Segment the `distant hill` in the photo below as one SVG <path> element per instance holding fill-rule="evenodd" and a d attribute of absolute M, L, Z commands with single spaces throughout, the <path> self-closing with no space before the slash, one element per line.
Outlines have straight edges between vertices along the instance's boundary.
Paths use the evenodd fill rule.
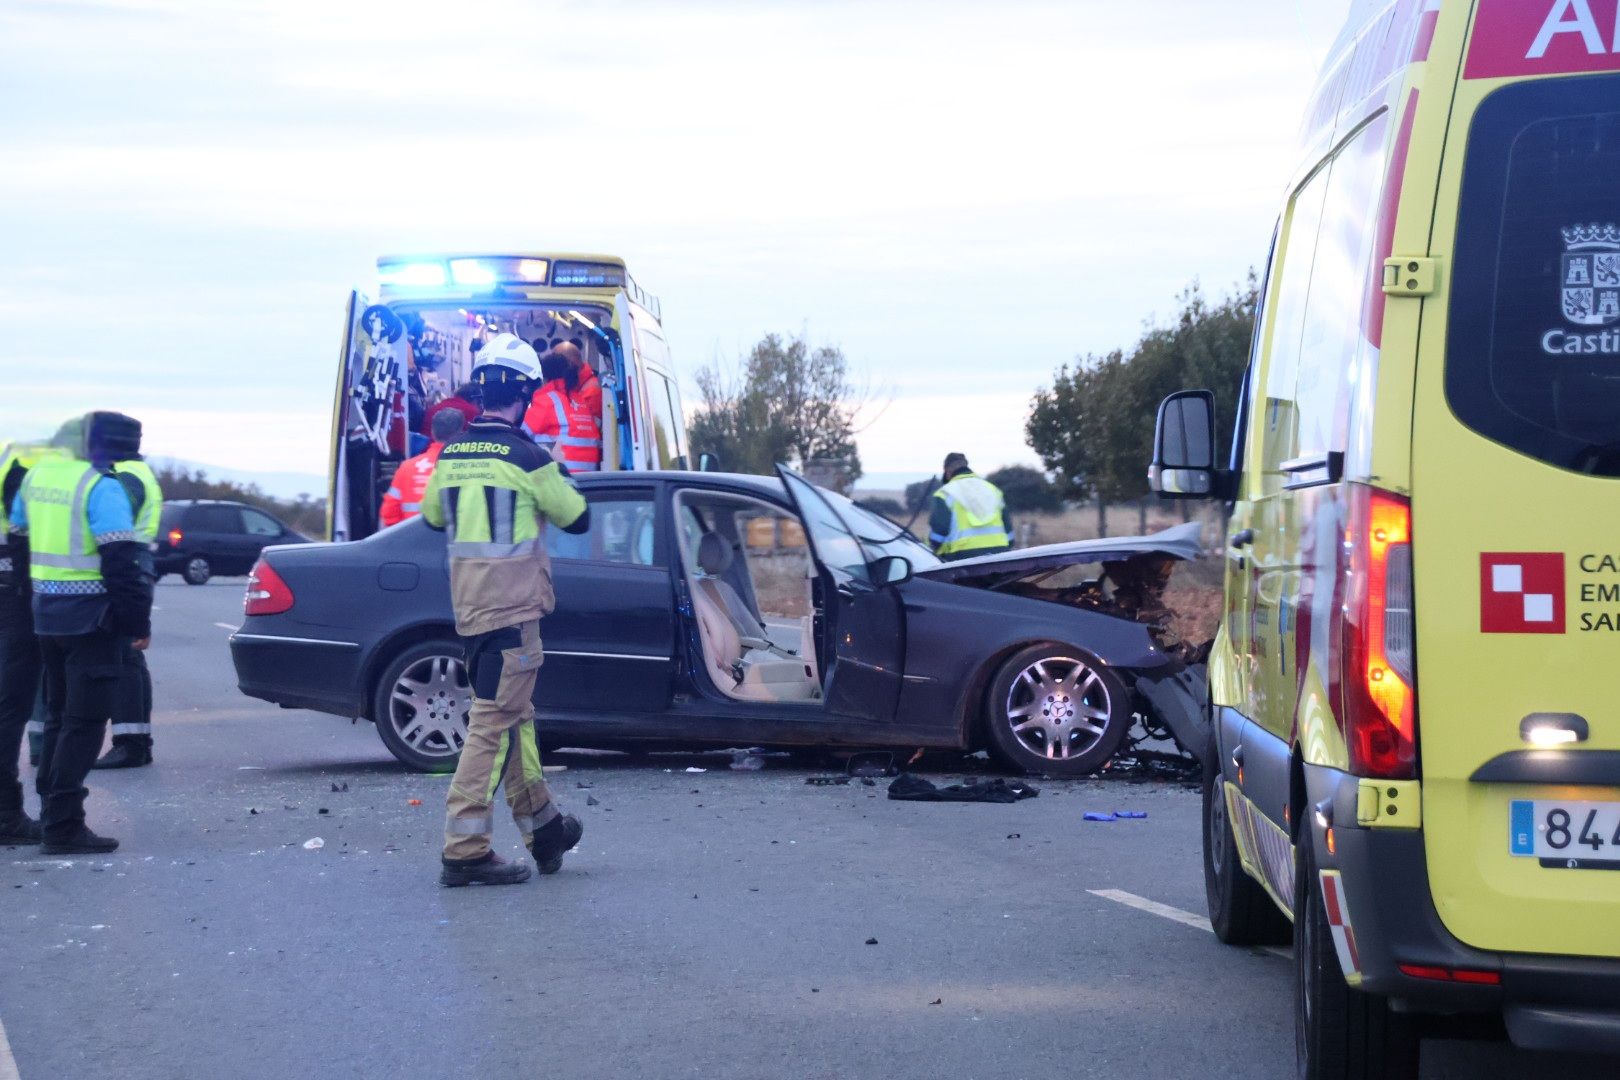
<path fill-rule="evenodd" d="M 306 494 L 318 499 L 324 499 L 327 491 L 327 479 L 323 475 L 288 472 L 267 472 L 233 469 L 162 455 L 150 455 L 149 460 L 154 466 L 165 465 L 175 469 L 192 471 L 201 470 L 211 479 L 245 486 L 256 485 L 266 494 L 274 498 L 291 500 Z"/>

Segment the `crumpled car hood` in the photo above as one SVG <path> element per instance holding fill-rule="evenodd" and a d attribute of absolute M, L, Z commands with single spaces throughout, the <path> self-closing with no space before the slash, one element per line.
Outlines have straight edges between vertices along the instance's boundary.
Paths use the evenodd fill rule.
<path fill-rule="evenodd" d="M 1137 556 L 1156 556 L 1187 560 L 1196 559 L 1203 551 L 1200 522 L 1189 522 L 1145 537 L 1114 537 L 1041 546 L 951 562 L 916 573 L 917 577 L 946 582 L 973 581 L 977 584 L 992 581 L 998 585 L 1045 575 L 1068 566 L 1092 563 L 1126 561 Z"/>

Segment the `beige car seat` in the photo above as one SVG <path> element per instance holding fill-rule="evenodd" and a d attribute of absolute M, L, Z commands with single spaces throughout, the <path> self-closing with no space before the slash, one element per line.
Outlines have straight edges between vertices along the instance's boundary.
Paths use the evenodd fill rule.
<path fill-rule="evenodd" d="M 738 699 L 764 701 L 809 701 L 819 697 L 820 688 L 812 665 L 771 643 L 765 626 L 721 575 L 731 567 L 734 557 L 731 547 L 716 533 L 705 533 L 698 544 L 697 573 L 692 576 L 694 609 L 703 643 L 707 669 L 717 688 Z"/>

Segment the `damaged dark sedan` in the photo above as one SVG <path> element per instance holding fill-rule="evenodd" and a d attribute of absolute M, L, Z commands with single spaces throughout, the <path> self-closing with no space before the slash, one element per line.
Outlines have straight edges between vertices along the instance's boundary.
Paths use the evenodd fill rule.
<path fill-rule="evenodd" d="M 1200 657 L 1171 634 L 1162 596 L 1174 564 L 1199 556 L 1198 526 L 1190 524 L 1149 537 L 1076 542 L 943 564 L 904 529 L 784 469 L 779 478 L 687 472 L 591 474 L 577 480 L 591 507 L 591 530 L 581 537 L 547 529 L 558 608 L 541 623 L 546 658 L 534 700 L 543 745 L 611 749 L 757 746 L 777 748 L 982 748 L 1026 771 L 1063 776 L 1090 774 L 1116 754 L 1139 716 L 1153 728 L 1175 731 L 1201 720 Z M 414 519 L 358 542 L 267 549 L 249 582 L 245 620 L 230 642 L 241 691 L 270 702 L 372 720 L 387 748 L 404 764 L 426 771 L 450 771 L 462 746 L 471 694 L 451 616 L 445 538 Z"/>

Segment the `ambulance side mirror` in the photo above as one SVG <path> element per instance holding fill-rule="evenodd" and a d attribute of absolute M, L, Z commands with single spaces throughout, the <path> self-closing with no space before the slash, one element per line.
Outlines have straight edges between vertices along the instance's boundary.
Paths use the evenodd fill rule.
<path fill-rule="evenodd" d="M 1149 485 L 1160 496 L 1172 499 L 1210 498 L 1217 493 L 1214 433 L 1214 394 L 1206 390 L 1176 392 L 1165 399 L 1159 409 L 1156 426 L 1153 458 L 1149 471 Z"/>

